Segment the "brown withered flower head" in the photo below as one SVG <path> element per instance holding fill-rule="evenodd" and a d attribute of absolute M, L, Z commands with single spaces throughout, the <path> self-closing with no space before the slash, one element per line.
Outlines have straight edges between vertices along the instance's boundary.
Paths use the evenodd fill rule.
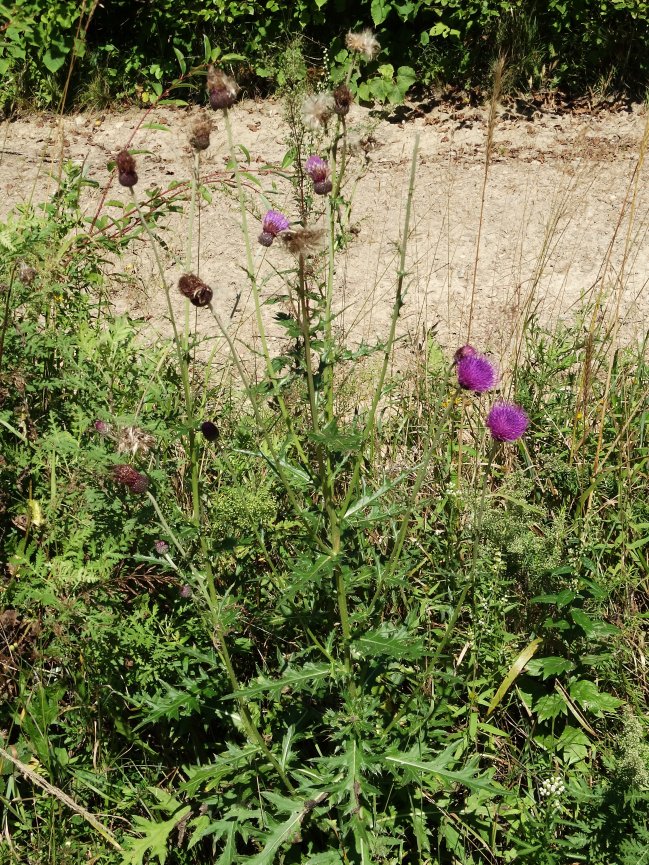
<path fill-rule="evenodd" d="M 281 240 L 285 245 L 289 252 L 295 255 L 307 256 L 315 254 L 321 251 L 324 237 L 324 231 L 322 228 L 304 227 L 300 226 L 283 232 L 279 236 Z"/>
<path fill-rule="evenodd" d="M 340 117 L 346 116 L 349 112 L 351 104 L 353 101 L 353 96 L 349 88 L 346 84 L 341 84 L 333 90 L 334 106 L 334 112 Z"/>
<path fill-rule="evenodd" d="M 116 439 L 118 453 L 129 453 L 133 455 L 140 453 L 144 454 L 148 453 L 155 444 L 155 439 L 152 435 L 137 427 L 129 426 L 120 429 Z"/>
<path fill-rule="evenodd" d="M 133 494 L 142 494 L 147 491 L 149 483 L 148 478 L 131 466 L 126 464 L 120 464 L 113 466 L 112 472 L 114 480 L 118 483 L 127 487 Z"/>
<path fill-rule="evenodd" d="M 32 284 L 37 274 L 36 270 L 25 262 L 21 260 L 18 270 L 18 277 L 21 282 L 26 285 Z"/>
<path fill-rule="evenodd" d="M 380 44 L 371 30 L 368 28 L 356 33 L 348 32 L 346 38 L 346 46 L 351 52 L 363 55 L 368 60 L 374 59 L 380 50 Z"/>
<path fill-rule="evenodd" d="M 221 70 L 209 65 L 207 75 L 207 87 L 209 99 L 211 107 L 215 110 L 221 109 L 226 110 L 232 106 L 236 101 L 240 89 L 234 79 L 227 75 Z"/>
<path fill-rule="evenodd" d="M 179 278 L 178 287 L 182 295 L 189 299 L 192 304 L 197 307 L 205 307 L 210 303 L 213 297 L 213 290 L 197 276 L 194 274 L 185 274 Z"/>
<path fill-rule="evenodd" d="M 116 162 L 117 166 L 119 183 L 123 186 L 130 188 L 136 185 L 138 178 L 135 160 L 127 150 L 123 150 L 118 154 Z"/>
<path fill-rule="evenodd" d="M 316 132 L 322 129 L 326 129 L 329 120 L 334 112 L 334 99 L 331 93 L 326 92 L 309 95 L 304 100 L 302 106 L 302 117 L 305 127 Z"/>
<path fill-rule="evenodd" d="M 196 151 L 203 151 L 208 149 L 210 144 L 210 134 L 213 129 L 211 119 L 207 116 L 202 116 L 196 119 L 190 128 L 190 133 L 189 142 L 192 148 Z"/>

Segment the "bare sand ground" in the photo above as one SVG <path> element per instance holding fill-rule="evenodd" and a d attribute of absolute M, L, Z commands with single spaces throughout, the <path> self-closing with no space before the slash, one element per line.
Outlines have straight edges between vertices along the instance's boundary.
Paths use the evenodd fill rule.
<path fill-rule="evenodd" d="M 610 312 L 618 306 L 624 321 L 621 339 L 637 339 L 647 330 L 649 262 L 649 191 L 640 155 L 646 123 L 645 107 L 633 106 L 623 110 L 595 113 L 537 111 L 530 119 L 502 106 L 495 131 L 494 154 L 487 180 L 475 288 L 471 341 L 501 357 L 507 353 L 523 310 L 534 310 L 543 324 L 571 316 L 583 301 L 603 291 Z M 399 328 L 408 343 L 415 345 L 432 326 L 449 349 L 466 341 L 483 189 L 487 110 L 467 105 L 441 104 L 411 112 L 408 120 L 398 123 L 354 105 L 350 114 L 349 165 L 345 194 L 352 202 L 350 245 L 338 258 L 335 279 L 337 328 L 348 340 L 373 342 L 386 336 L 397 273 L 396 243 L 403 220 L 411 157 L 416 136 L 420 138 L 405 297 Z M 83 206 L 88 215 L 94 214 L 109 182 L 104 211 L 119 214 L 110 200 L 128 201 L 128 191 L 118 185 L 106 165 L 125 144 L 149 152 L 138 156 L 139 190 L 188 179 L 192 162 L 187 129 L 200 110 L 161 108 L 143 118 L 144 111 L 64 117 L 32 116 L 0 124 L 0 219 L 18 202 L 46 200 L 62 157 L 83 164 L 85 174 L 100 186 L 83 190 Z M 196 270 L 200 247 L 200 275 L 214 288 L 216 308 L 236 339 L 249 348 L 257 344 L 254 309 L 247 279 L 238 200 L 231 186 L 224 188 L 217 178 L 230 178 L 224 120 L 215 114 L 217 128 L 200 166 L 203 178 L 214 180 L 212 202 L 203 201 L 194 234 L 192 269 Z M 281 103 L 244 101 L 231 111 L 235 137 L 250 153 L 250 172 L 258 176 L 266 199 L 295 219 L 296 209 L 290 182 L 260 169 L 265 164 L 280 165 L 287 149 L 288 131 Z M 108 285 L 115 307 L 146 319 L 148 333 L 169 334 L 166 305 L 150 247 L 142 240 L 108 268 Z M 164 267 L 171 286 L 185 268 L 187 215 L 175 214 L 166 221 Z M 254 243 L 254 264 L 266 298 L 282 285 L 275 272 L 290 265 L 290 256 L 275 244 L 268 250 Z M 260 191 L 251 183 L 247 191 L 251 234 L 256 237 L 265 204 Z M 193 325 L 206 339 L 217 333 L 209 312 L 200 310 Z M 267 309 L 272 351 L 283 337 L 271 322 L 276 306 Z M 184 317 L 184 301 L 173 289 L 176 314 Z M 115 277 L 118 270 L 133 276 L 129 287 Z M 219 338 L 205 343 L 206 350 L 223 344 Z M 145 126 L 152 123 L 167 126 L 170 132 Z"/>

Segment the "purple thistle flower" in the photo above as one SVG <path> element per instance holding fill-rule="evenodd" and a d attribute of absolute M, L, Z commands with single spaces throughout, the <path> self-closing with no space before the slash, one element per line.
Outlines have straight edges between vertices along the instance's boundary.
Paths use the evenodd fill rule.
<path fill-rule="evenodd" d="M 494 387 L 496 380 L 496 372 L 493 364 L 488 358 L 482 355 L 475 354 L 471 355 L 469 354 L 460 358 L 457 363 L 457 369 L 458 383 L 462 388 L 478 392 L 484 392 L 489 390 Z"/>
<path fill-rule="evenodd" d="M 317 155 L 310 155 L 306 161 L 305 166 L 305 171 L 314 182 L 325 180 L 329 172 L 327 162 Z"/>
<path fill-rule="evenodd" d="M 163 555 L 168 552 L 169 548 L 168 544 L 163 540 L 155 540 L 154 545 L 155 550 L 159 555 Z"/>
<path fill-rule="evenodd" d="M 264 216 L 262 224 L 262 232 L 257 239 L 261 245 L 269 247 L 272 243 L 275 237 L 282 232 L 288 230 L 290 226 L 289 220 L 280 212 L 273 210 L 269 210 Z"/>
<path fill-rule="evenodd" d="M 524 410 L 514 403 L 498 402 L 493 405 L 488 415 L 486 422 L 493 438 L 498 441 L 514 441 L 521 437 L 528 428 L 529 420 Z"/>
<path fill-rule="evenodd" d="M 105 436 L 109 435 L 111 431 L 110 425 L 103 421 L 98 419 L 94 423 L 94 428 L 100 435 Z"/>

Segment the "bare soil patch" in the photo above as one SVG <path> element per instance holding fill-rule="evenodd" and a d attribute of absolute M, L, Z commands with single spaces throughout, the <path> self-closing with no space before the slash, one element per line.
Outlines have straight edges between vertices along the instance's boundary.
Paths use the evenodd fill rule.
<path fill-rule="evenodd" d="M 584 301 L 602 292 L 610 310 L 620 308 L 625 339 L 644 334 L 649 303 L 645 286 L 649 276 L 648 191 L 642 166 L 636 171 L 646 122 L 644 108 L 636 106 L 626 110 L 596 114 L 537 112 L 529 119 L 503 107 L 495 133 L 495 150 L 486 188 L 475 295 L 472 339 L 500 356 L 507 350 L 523 310 L 533 311 L 544 324 L 572 314 Z M 420 136 L 413 228 L 410 240 L 408 290 L 400 324 L 401 333 L 415 343 L 433 326 L 444 343 L 453 346 L 466 340 L 484 173 L 486 109 L 440 105 L 397 124 L 355 105 L 350 115 L 350 160 L 346 195 L 352 199 L 350 243 L 338 261 L 336 274 L 337 326 L 351 341 L 375 341 L 386 335 L 396 276 L 396 250 L 406 197 L 410 160 L 416 134 Z M 198 111 L 163 108 L 148 115 L 145 122 L 167 125 L 168 132 L 143 127 L 143 111 L 55 118 L 35 115 L 0 125 L 0 217 L 18 203 L 44 201 L 53 189 L 62 158 L 83 163 L 86 176 L 98 182 L 100 188 L 84 190 L 83 207 L 92 216 L 111 177 L 106 165 L 137 131 L 130 146 L 149 151 L 138 157 L 139 189 L 188 179 L 192 168 L 187 128 Z M 236 195 L 217 183 L 211 204 L 203 200 L 194 247 L 194 271 L 200 242 L 200 274 L 214 289 L 216 306 L 234 334 L 250 347 L 256 342 L 253 306 L 243 267 L 245 260 Z M 149 247 L 142 241 L 113 267 L 134 277 L 128 289 L 110 273 L 108 278 L 116 308 L 145 318 L 152 333 L 169 333 L 165 301 Z M 288 132 L 281 103 L 245 101 L 232 111 L 236 139 L 250 152 L 252 173 L 266 163 L 280 164 L 287 149 Z M 165 267 L 171 284 L 185 268 L 186 218 L 176 214 L 167 221 Z M 254 243 L 255 263 L 267 297 L 281 285 L 275 273 L 290 262 L 276 244 L 268 250 Z M 228 178 L 225 126 L 216 116 L 217 127 L 202 162 L 202 175 L 211 179 Z M 267 174 L 260 177 L 265 191 L 275 207 L 295 217 L 291 185 Z M 250 231 L 255 238 L 264 202 L 250 185 Z M 210 315 L 199 310 L 195 325 L 205 337 L 215 332 Z M 105 201 L 129 197 L 114 179 Z M 634 204 L 620 224 L 620 213 L 632 198 Z M 178 316 L 184 316 L 184 300 L 176 299 Z M 270 325 L 273 340 L 283 339 Z M 268 308 L 269 323 L 277 308 Z"/>

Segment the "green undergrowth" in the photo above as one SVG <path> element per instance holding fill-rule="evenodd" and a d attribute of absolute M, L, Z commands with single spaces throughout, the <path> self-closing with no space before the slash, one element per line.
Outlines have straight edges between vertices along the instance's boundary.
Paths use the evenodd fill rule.
<path fill-rule="evenodd" d="M 646 345 L 616 348 L 593 307 L 549 329 L 528 317 L 514 370 L 488 395 L 458 389 L 452 349 L 429 337 L 406 374 L 390 374 L 396 322 L 409 296 L 409 218 L 416 154 L 400 234 L 391 332 L 378 344 L 344 347 L 334 335 L 333 263 L 346 244 L 345 117 L 317 139 L 300 127 L 292 152 L 327 154 L 335 184 L 328 196 L 316 196 L 299 162 L 288 156 L 272 182 L 293 184 L 300 213 L 293 230 L 324 220 L 323 248 L 298 251 L 271 309 L 287 332 L 282 354 L 258 358 L 265 372 L 253 381 L 233 341 L 234 365 L 194 362 L 194 335 L 178 321 L 174 340 L 144 344 L 141 321 L 111 312 L 112 256 L 147 241 L 163 256 L 166 196 L 125 189 L 121 215 L 89 221 L 78 207 L 83 174 L 69 166 L 52 201 L 15 212 L 0 228 L 0 560 L 3 564 L 0 609 L 0 790 L 0 862 L 61 863 L 386 863 L 634 863 L 646 856 L 649 754 L 644 654 L 649 530 Z M 485 426 L 486 412 L 500 391 L 528 412 L 530 428 L 514 442 L 492 441 Z M 248 248 L 258 230 L 245 228 L 256 199 L 231 161 Z M 242 281 L 265 308 L 255 268 L 243 267 Z M 208 303 L 197 314 L 214 317 L 214 338 L 229 333 Z M 200 186 L 200 157 L 195 156 L 194 191 Z M 170 291 L 162 263 L 160 291 Z"/>

